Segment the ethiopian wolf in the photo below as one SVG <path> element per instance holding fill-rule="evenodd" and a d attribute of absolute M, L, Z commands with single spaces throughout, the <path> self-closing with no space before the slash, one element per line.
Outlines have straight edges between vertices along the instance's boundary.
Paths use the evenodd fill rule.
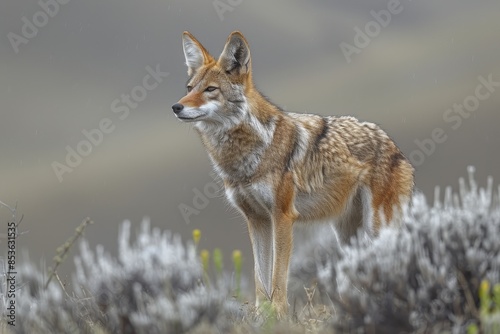
<path fill-rule="evenodd" d="M 230 33 L 221 56 L 216 60 L 188 31 L 183 33 L 183 48 L 188 69 L 187 94 L 171 107 L 179 120 L 193 123 L 210 157 L 216 172 L 224 182 L 226 196 L 230 203 L 240 211 L 246 219 L 253 249 L 257 306 L 261 301 L 270 300 L 279 318 L 286 316 L 288 310 L 287 291 L 288 270 L 292 247 L 292 228 L 295 221 L 333 220 L 338 239 L 345 244 L 360 228 L 369 236 L 376 236 L 383 226 L 397 225 L 404 206 L 409 202 L 413 187 L 413 168 L 395 144 L 383 130 L 376 125 L 345 116 L 339 117 L 285 112 L 265 98 L 254 86 L 249 46 L 244 36 L 239 32 Z"/>

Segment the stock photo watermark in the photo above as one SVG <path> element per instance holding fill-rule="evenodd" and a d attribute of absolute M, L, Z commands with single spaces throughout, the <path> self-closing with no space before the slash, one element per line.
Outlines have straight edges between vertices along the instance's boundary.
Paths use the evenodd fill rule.
<path fill-rule="evenodd" d="M 17 209 L 8 205 L 1 201 L 0 202 L 0 208 L 5 207 L 12 213 L 12 218 L 7 221 L 7 233 L 0 236 L 7 239 L 7 248 L 6 259 L 0 258 L 1 266 L 4 269 L 3 276 L 5 276 L 5 287 L 3 290 L 5 295 L 1 296 L 4 300 L 4 304 L 6 308 L 7 325 L 15 327 L 16 323 L 16 294 L 17 290 L 16 286 L 17 280 L 16 262 L 17 256 L 16 252 L 17 248 L 16 244 L 17 238 L 20 234 L 18 231 L 18 227 L 21 221 L 17 219 Z"/>
<path fill-rule="evenodd" d="M 7 290 L 6 288 L 8 302 L 7 303 L 7 312 L 8 324 L 11 326 L 15 326 L 16 318 L 16 274 L 17 276 L 16 267 L 16 249 L 17 227 L 16 221 L 12 220 L 7 223 L 7 265 L 6 279 L 7 285 Z"/>
<path fill-rule="evenodd" d="M 26 45 L 31 40 L 37 36 L 40 29 L 47 25 L 51 18 L 54 18 L 59 12 L 61 6 L 68 4 L 71 0 L 39 0 L 38 3 L 41 9 L 32 15 L 31 19 L 25 16 L 21 18 L 22 23 L 20 33 L 9 32 L 7 36 L 12 48 L 17 55 L 20 51 L 19 48 L 22 44 Z"/>
<path fill-rule="evenodd" d="M 404 7 L 399 0 L 390 0 L 387 4 L 387 9 L 384 9 L 377 11 L 371 9 L 370 14 L 374 19 L 366 23 L 363 30 L 356 25 L 354 28 L 355 35 L 353 39 L 353 45 L 342 41 L 339 46 L 347 62 L 351 64 L 353 55 L 361 53 L 363 49 L 370 45 L 371 41 L 379 36 L 383 28 L 385 28 L 390 24 L 393 17 L 403 11 Z"/>
<path fill-rule="evenodd" d="M 66 173 L 70 173 L 83 162 L 83 158 L 89 156 L 95 148 L 99 146 L 103 143 L 105 136 L 110 134 L 116 129 L 116 125 L 111 118 L 106 117 L 100 120 L 97 127 L 89 130 L 83 129 L 81 132 L 84 138 L 73 147 L 69 145 L 66 146 L 66 156 L 64 162 L 53 161 L 51 165 L 54 172 L 59 182 L 63 182 L 63 177 Z M 170 73 L 160 71 L 160 63 L 154 69 L 149 66 L 145 67 L 147 74 L 143 77 L 142 84 L 133 87 L 128 94 L 121 94 L 120 98 L 117 98 L 111 102 L 110 108 L 113 113 L 117 115 L 118 119 L 122 121 L 126 119 L 130 114 L 131 110 L 137 109 L 140 103 L 145 100 L 150 92 L 156 89 Z"/>
<path fill-rule="evenodd" d="M 190 204 L 182 203 L 177 206 L 183 219 L 186 224 L 191 224 L 191 216 L 198 216 L 209 204 L 211 199 L 218 197 L 222 189 L 215 181 L 210 181 L 204 185 L 202 189 L 196 188 L 191 189 L 194 194 Z"/>
<path fill-rule="evenodd" d="M 477 111 L 480 106 L 480 101 L 485 101 L 494 93 L 497 87 L 500 87 L 500 81 L 494 81 L 492 72 L 486 78 L 482 76 L 478 76 L 479 83 L 476 87 L 473 94 L 466 96 L 461 103 L 454 103 L 452 107 L 445 110 L 443 114 L 443 121 L 450 126 L 451 130 L 455 131 L 458 130 L 466 119 L 470 118 L 472 112 Z M 440 127 L 436 127 L 431 131 L 430 136 L 421 140 L 417 139 L 413 140 L 417 147 L 409 154 L 409 158 L 412 164 L 417 167 L 422 165 L 428 157 L 430 157 L 436 150 L 438 145 L 446 142 L 448 138 L 447 131 Z"/>
<path fill-rule="evenodd" d="M 234 11 L 235 8 L 243 3 L 243 0 L 213 0 L 212 4 L 221 22 L 222 20 L 223 22 L 225 13 Z"/>

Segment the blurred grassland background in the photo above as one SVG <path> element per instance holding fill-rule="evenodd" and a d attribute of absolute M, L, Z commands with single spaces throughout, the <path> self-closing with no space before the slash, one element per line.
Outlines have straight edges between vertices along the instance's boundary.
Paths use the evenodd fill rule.
<path fill-rule="evenodd" d="M 500 2 L 493 0 L 401 1 L 402 12 L 392 17 L 390 23 L 348 62 L 339 45 L 343 42 L 354 45 L 355 28 L 374 20 L 369 11 L 387 9 L 388 1 L 243 1 L 219 16 L 213 1 L 138 1 L 108 0 L 72 1 L 59 7 L 59 12 L 15 53 L 7 36 L 11 32 L 21 35 L 24 16 L 30 20 L 41 8 L 37 1 L 2 1 L 0 11 L 0 200 L 11 205 L 18 203 L 18 211 L 25 215 L 21 230 L 30 230 L 17 241 L 18 252 L 28 250 L 32 260 L 51 259 L 57 246 L 69 237 L 84 217 L 89 216 L 97 223 L 86 230 L 86 237 L 93 245 L 105 243 L 107 249 L 116 249 L 118 225 L 126 218 L 137 224 L 146 216 L 150 217 L 152 225 L 178 232 L 187 240 L 196 227 L 204 232 L 199 246 L 210 249 L 218 246 L 227 254 L 237 247 L 243 251 L 248 273 L 253 263 L 245 224 L 236 212 L 230 209 L 223 198 L 210 198 L 206 207 L 186 223 L 179 210 L 179 204 L 193 205 L 194 189 L 202 190 L 213 179 L 209 160 L 195 132 L 175 119 L 169 107 L 185 94 L 186 70 L 181 42 L 182 31 L 189 30 L 216 56 L 220 54 L 228 34 L 234 30 L 241 30 L 250 43 L 255 81 L 259 89 L 286 110 L 331 115 L 349 115 L 380 124 L 408 156 L 418 148 L 415 141 L 430 138 L 434 129 L 442 128 L 448 138 L 416 168 L 416 186 L 430 197 L 435 185 L 456 185 L 457 178 L 464 175 L 467 164 L 477 166 L 476 179 L 484 186 L 487 174 L 499 178 L 500 86 L 455 130 L 442 119 L 445 111 L 474 93 L 480 76 L 500 82 Z M 103 118 L 111 119 L 115 128 L 72 172 L 64 175 L 60 183 L 51 166 L 54 160 L 64 164 L 67 144 L 73 148 L 84 138 L 82 130 L 96 129 Z M 123 120 L 111 108 L 112 102 L 141 84 L 149 66 L 157 67 L 170 74 Z M 0 213 L 4 234 L 10 213 L 3 208 Z M 71 264 L 60 270 L 63 278 L 69 274 Z"/>

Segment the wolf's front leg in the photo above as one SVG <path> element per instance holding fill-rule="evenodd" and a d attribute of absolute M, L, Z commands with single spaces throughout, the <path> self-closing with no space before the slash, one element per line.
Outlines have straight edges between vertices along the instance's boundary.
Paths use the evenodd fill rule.
<path fill-rule="evenodd" d="M 288 307 L 287 290 L 288 278 L 289 264 L 292 251 L 293 235 L 293 219 L 282 216 L 276 220 L 274 231 L 274 252 L 273 266 L 272 289 L 272 294 L 271 296 L 272 304 L 276 312 L 279 319 L 285 318 L 288 313 Z"/>
<path fill-rule="evenodd" d="M 256 296 L 256 307 L 260 306 L 263 302 L 271 300 L 272 286 L 273 247 L 273 238 L 272 223 L 270 219 L 266 218 L 257 218 L 250 215 L 247 220 L 254 259 L 255 280 Z"/>
<path fill-rule="evenodd" d="M 277 188 L 276 195 L 276 204 L 273 222 L 273 252 L 274 256 L 273 261 L 272 292 L 271 299 L 278 318 L 283 318 L 287 316 L 288 312 L 288 306 L 287 291 L 289 264 L 292 251 L 293 235 L 293 224 L 298 214 L 295 209 L 294 203 L 295 199 L 295 187 L 293 181 L 292 173 L 287 173 L 281 177 L 281 181 Z"/>

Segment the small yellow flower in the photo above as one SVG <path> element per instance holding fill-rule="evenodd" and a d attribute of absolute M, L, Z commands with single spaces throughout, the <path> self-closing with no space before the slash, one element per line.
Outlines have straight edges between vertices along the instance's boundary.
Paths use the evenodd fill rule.
<path fill-rule="evenodd" d="M 242 267 L 242 254 L 240 250 L 234 250 L 232 255 L 233 261 L 235 268 L 236 273 L 241 273 Z"/>
<path fill-rule="evenodd" d="M 489 313 L 491 303 L 490 290 L 490 284 L 487 280 L 483 280 L 480 284 L 479 291 L 480 305 L 480 309 L 481 313 L 485 314 Z"/>
<path fill-rule="evenodd" d="M 201 238 L 201 231 L 198 229 L 194 229 L 192 232 L 193 239 L 196 247 L 197 247 Z"/>
<path fill-rule="evenodd" d="M 205 249 L 200 252 L 201 260 L 204 271 L 204 272 L 208 274 L 209 260 L 210 254 L 208 250 Z"/>
<path fill-rule="evenodd" d="M 236 288 L 236 294 L 237 298 L 239 297 L 240 293 L 241 282 L 242 262 L 242 254 L 240 250 L 234 250 L 232 254 L 232 257 L 235 270 Z"/>

